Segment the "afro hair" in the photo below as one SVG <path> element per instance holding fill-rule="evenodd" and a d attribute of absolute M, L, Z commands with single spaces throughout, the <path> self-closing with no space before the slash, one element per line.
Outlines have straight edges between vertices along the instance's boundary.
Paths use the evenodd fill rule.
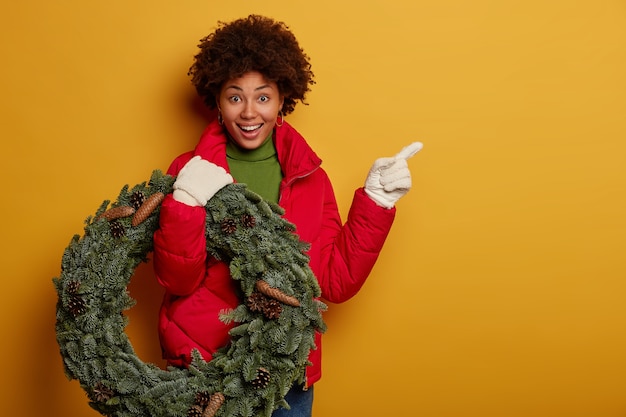
<path fill-rule="evenodd" d="M 246 18 L 242 18 L 228 23 L 218 22 L 218 28 L 212 33 L 201 40 L 198 46 L 200 50 L 195 56 L 193 63 L 189 70 L 189 75 L 196 90 L 207 106 L 212 109 L 216 108 L 221 86 L 230 79 L 237 78 L 250 71 L 259 72 L 268 80 L 276 83 L 280 92 L 285 97 L 282 110 L 285 115 L 294 111 L 297 100 L 305 104 L 305 96 L 315 82 L 309 58 L 300 46 L 294 35 L 283 22 L 278 22 L 270 18 L 257 15 L 251 15 Z"/>

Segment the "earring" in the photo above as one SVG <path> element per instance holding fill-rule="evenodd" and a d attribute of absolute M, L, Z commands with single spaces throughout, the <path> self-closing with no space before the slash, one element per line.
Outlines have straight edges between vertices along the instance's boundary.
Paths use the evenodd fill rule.
<path fill-rule="evenodd" d="M 218 110 L 217 118 L 219 125 L 223 125 L 223 118 L 221 112 L 221 110 Z"/>
<path fill-rule="evenodd" d="M 279 111 L 280 123 L 276 122 L 276 126 L 279 127 L 281 127 L 284 123 L 284 118 L 282 110 Z"/>

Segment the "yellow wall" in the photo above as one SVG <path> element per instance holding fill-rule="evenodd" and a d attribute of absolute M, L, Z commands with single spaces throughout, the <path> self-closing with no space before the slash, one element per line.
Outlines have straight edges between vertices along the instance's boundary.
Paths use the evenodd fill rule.
<path fill-rule="evenodd" d="M 398 204 L 398 218 L 373 275 L 357 298 L 330 308 L 325 348 L 325 376 L 316 389 L 315 415 L 319 417 L 398 415 L 449 417 L 605 417 L 626 415 L 626 3 L 621 0 L 521 0 L 241 1 L 36 1 L 4 3 L 0 12 L 1 151 L 3 300 L 1 304 L 2 414 L 8 416 L 95 416 L 77 382 L 65 380 L 54 334 L 55 293 L 50 279 L 58 274 L 63 248 L 104 199 L 115 198 L 122 185 L 145 181 L 154 168 L 165 169 L 174 155 L 193 147 L 205 123 L 186 74 L 199 39 L 215 27 L 215 22 L 258 12 L 287 21 L 312 59 L 318 82 L 308 100 L 289 119 L 319 152 L 334 183 L 343 214 L 374 158 L 391 155 L 411 141 L 422 140 L 426 148 L 411 161 L 415 189 Z M 147 361 L 160 361 L 154 326 L 160 291 L 144 267 L 130 285 L 140 304 L 132 310 L 128 331 L 140 356 Z"/>

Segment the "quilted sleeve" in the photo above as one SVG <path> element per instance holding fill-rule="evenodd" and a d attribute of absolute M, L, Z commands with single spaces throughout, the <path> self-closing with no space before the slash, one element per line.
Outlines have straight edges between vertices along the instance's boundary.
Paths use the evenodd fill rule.
<path fill-rule="evenodd" d="M 183 296 L 192 293 L 202 281 L 206 273 L 206 262 L 205 211 L 204 207 L 191 207 L 174 200 L 170 193 L 162 203 L 159 220 L 159 227 L 154 235 L 153 266 L 158 281 L 169 294 Z M 192 151 L 181 155 L 174 160 L 167 171 L 169 175 L 176 176 L 179 171 L 192 156 Z"/>
<path fill-rule="evenodd" d="M 159 283 L 165 288 L 168 293 L 181 296 L 190 294 L 196 289 L 206 274 L 206 240 L 204 231 L 205 213 L 204 207 L 191 207 L 174 200 L 170 193 L 165 199 L 161 208 L 159 221 L 160 226 L 154 235 L 154 249 L 153 258 L 154 270 Z"/>
<path fill-rule="evenodd" d="M 345 224 L 341 224 L 332 187 L 327 187 L 320 240 L 321 248 L 321 269 L 318 273 L 323 298 L 331 302 L 340 303 L 348 300 L 358 292 L 368 277 L 378 257 L 395 218 L 395 208 L 387 209 L 378 206 L 367 196 L 362 188 L 356 190 Z"/>

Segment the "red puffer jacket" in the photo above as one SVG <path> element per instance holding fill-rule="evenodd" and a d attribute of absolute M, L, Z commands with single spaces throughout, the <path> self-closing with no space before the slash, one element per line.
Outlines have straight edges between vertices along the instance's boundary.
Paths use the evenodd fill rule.
<path fill-rule="evenodd" d="M 280 187 L 280 204 L 285 210 L 285 218 L 296 225 L 296 231 L 302 240 L 310 243 L 310 266 L 318 280 L 325 300 L 335 303 L 346 301 L 358 292 L 374 265 L 395 217 L 395 209 L 385 209 L 378 206 L 360 189 L 356 190 L 346 223 L 342 225 L 331 183 L 325 171 L 320 167 L 321 161 L 299 133 L 285 122 L 275 130 L 275 146 L 284 177 Z M 154 267 L 157 278 L 166 291 L 160 312 L 159 333 L 164 357 L 171 366 L 187 366 L 192 349 L 198 349 L 206 360 L 210 360 L 214 352 L 228 343 L 230 327 L 219 321 L 219 312 L 234 308 L 240 303 L 235 282 L 230 278 L 228 265 L 207 256 L 204 231 L 205 211 L 204 207 L 191 207 L 174 200 L 170 193 L 163 202 L 160 215 L 160 227 L 154 235 Z M 228 170 L 226 155 L 227 138 L 219 124 L 214 120 L 204 132 L 195 150 L 179 156 L 172 164 L 167 173 L 175 176 L 192 156 L 198 155 Z M 311 385 L 321 378 L 321 338 L 318 333 L 316 341 L 317 349 L 312 351 L 310 358 L 312 365 L 307 370 L 307 385 Z"/>

